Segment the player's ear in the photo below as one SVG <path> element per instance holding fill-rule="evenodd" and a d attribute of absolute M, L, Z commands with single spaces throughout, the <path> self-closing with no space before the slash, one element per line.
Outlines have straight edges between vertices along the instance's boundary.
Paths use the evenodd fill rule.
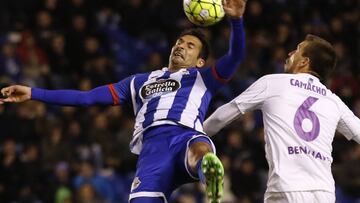
<path fill-rule="evenodd" d="M 310 65 L 310 61 L 309 57 L 303 57 L 301 61 L 300 62 L 300 66 L 309 66 Z"/>
<path fill-rule="evenodd" d="M 203 67 L 205 64 L 205 60 L 201 58 L 199 58 L 198 57 L 196 66 L 199 67 Z"/>

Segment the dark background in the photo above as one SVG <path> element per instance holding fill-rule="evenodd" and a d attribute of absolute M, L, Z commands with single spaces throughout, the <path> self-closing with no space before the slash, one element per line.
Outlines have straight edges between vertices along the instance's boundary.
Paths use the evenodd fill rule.
<path fill-rule="evenodd" d="M 176 37 L 182 30 L 193 26 L 184 16 L 181 0 L 97 0 L 0 0 L 0 84 L 20 84 L 51 89 L 69 88 L 87 90 L 97 86 L 119 81 L 131 74 L 158 69 L 167 65 L 170 49 Z M 49 202 L 64 203 L 127 202 L 128 194 L 135 169 L 136 157 L 130 153 L 128 145 L 132 135 L 133 121 L 131 110 L 126 107 L 101 107 L 79 108 L 52 106 L 33 101 L 20 104 L 0 105 L 0 202 Z M 316 34 L 332 42 L 339 57 L 338 69 L 324 82 L 360 117 L 360 99 L 359 95 L 360 75 L 360 0 L 248 0 L 245 18 L 247 52 L 245 60 L 228 86 L 222 89 L 212 102 L 209 113 L 236 96 L 258 78 L 266 74 L 282 72 L 285 58 L 308 33 Z M 264 155 L 264 143 L 261 113 L 256 112 L 247 114 L 222 131 L 214 140 L 226 171 L 224 202 L 233 203 L 262 202 L 267 179 L 267 165 Z M 333 170 L 336 181 L 337 199 L 340 203 L 360 202 L 360 147 L 354 142 L 348 142 L 341 134 L 334 137 L 333 152 Z M 226 19 L 216 25 L 207 28 L 206 33 L 211 42 L 212 53 L 207 65 L 214 65 L 215 59 L 227 51 L 230 30 Z M 189 184 L 176 191 L 171 202 L 198 203 L 204 202 L 200 185 Z"/>

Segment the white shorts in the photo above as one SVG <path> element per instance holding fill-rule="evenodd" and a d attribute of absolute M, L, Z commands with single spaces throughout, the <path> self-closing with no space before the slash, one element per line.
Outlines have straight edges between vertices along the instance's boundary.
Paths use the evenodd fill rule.
<path fill-rule="evenodd" d="M 266 192 L 264 198 L 264 203 L 335 203 L 335 194 L 330 192 L 318 190 L 314 191 L 310 191 L 288 192 Z"/>

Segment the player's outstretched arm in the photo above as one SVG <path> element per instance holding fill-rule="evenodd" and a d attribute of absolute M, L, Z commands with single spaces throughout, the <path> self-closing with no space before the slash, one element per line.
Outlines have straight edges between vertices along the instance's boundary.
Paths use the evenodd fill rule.
<path fill-rule="evenodd" d="M 6 87 L 2 89 L 1 90 L 2 97 L 0 100 L 0 104 L 7 102 L 17 103 L 26 101 L 31 99 L 31 88 L 26 86 L 18 85 L 11 85 L 13 86 Z"/>
<path fill-rule="evenodd" d="M 360 144 L 360 119 L 344 104 L 341 100 L 340 105 L 341 109 L 343 113 L 342 113 L 341 117 L 337 126 L 337 131 L 344 135 L 348 140 L 353 140 Z"/>
<path fill-rule="evenodd" d="M 215 67 L 216 73 L 218 77 L 226 81 L 231 78 L 234 73 L 236 69 L 240 64 L 245 54 L 245 33 L 243 25 L 243 21 L 242 17 L 244 13 L 246 4 L 246 0 L 226 0 L 223 5 L 226 15 L 230 18 L 232 30 L 230 37 L 229 48 L 228 52 L 223 56 L 217 60 Z"/>
<path fill-rule="evenodd" d="M 257 109 L 261 109 L 262 106 L 265 100 L 269 97 L 268 92 L 268 77 L 264 76 L 256 81 L 249 87 L 243 92 L 231 101 L 228 103 L 218 108 L 214 113 L 209 116 L 209 118 L 205 120 L 204 125 L 204 131 L 210 136 L 215 134 L 224 127 L 248 111 Z"/>
<path fill-rule="evenodd" d="M 230 102 L 220 107 L 204 121 L 204 130 L 208 136 L 213 136 L 223 128 L 238 118 L 242 115 L 237 106 L 235 102 Z"/>
<path fill-rule="evenodd" d="M 109 90 L 108 86 L 101 86 L 88 91 L 70 90 L 49 90 L 37 88 L 31 88 L 26 86 L 16 85 L 11 85 L 13 86 L 6 87 L 1 90 L 2 95 L 6 98 L 0 99 L 1 104 L 8 102 L 13 103 L 23 102 L 29 100 L 35 100 L 50 104 L 69 106 L 87 106 L 97 104 L 109 105 L 113 104 L 113 98 Z"/>

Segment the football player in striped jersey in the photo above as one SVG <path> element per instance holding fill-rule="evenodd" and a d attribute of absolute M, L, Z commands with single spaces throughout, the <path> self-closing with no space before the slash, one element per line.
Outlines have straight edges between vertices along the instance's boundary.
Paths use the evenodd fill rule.
<path fill-rule="evenodd" d="M 1 99 L 0 103 L 9 102 L 21 102 L 32 99 L 50 104 L 80 106 L 85 106 L 98 104 L 105 105 L 119 105 L 128 104 L 132 106 L 133 112 L 136 117 L 133 136 L 130 146 L 132 152 L 139 155 L 136 172 L 129 199 L 131 203 L 147 203 L 168 202 L 171 192 L 180 185 L 199 180 L 206 186 L 206 194 L 211 202 L 219 202 L 223 192 L 223 180 L 224 170 L 222 164 L 215 154 L 215 148 L 212 142 L 205 134 L 202 126 L 208 106 L 213 95 L 221 87 L 231 78 L 244 56 L 245 44 L 245 37 L 242 17 L 245 10 L 246 0 L 226 0 L 223 6 L 232 26 L 228 52 L 216 61 L 216 65 L 212 67 L 206 67 L 205 62 L 209 53 L 209 48 L 206 38 L 199 30 L 193 29 L 183 32 L 172 47 L 168 66 L 151 72 L 132 75 L 116 83 L 98 87 L 88 91 L 66 90 L 49 90 L 16 85 L 4 88 L 0 91 L 8 98 Z"/>

